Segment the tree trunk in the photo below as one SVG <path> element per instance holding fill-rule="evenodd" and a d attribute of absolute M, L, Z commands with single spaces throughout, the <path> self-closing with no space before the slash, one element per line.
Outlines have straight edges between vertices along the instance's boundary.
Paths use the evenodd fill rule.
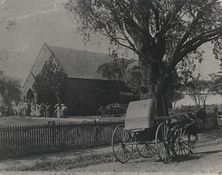
<path fill-rule="evenodd" d="M 165 116 L 169 115 L 168 110 L 169 106 L 168 97 L 167 99 L 167 94 L 165 93 L 160 93 L 156 95 L 156 99 L 157 103 L 156 108 L 156 115 L 159 116 Z"/>
<path fill-rule="evenodd" d="M 168 91 L 169 89 L 166 87 L 168 86 L 165 80 L 161 77 L 160 76 L 160 68 L 158 64 L 154 63 L 150 63 L 144 64 L 144 60 L 140 60 L 140 65 L 142 68 L 142 73 L 141 90 L 141 94 L 140 96 L 141 100 L 146 99 L 152 98 L 153 99 L 156 101 L 156 108 L 155 115 L 160 116 L 168 115 L 168 109 L 169 105 L 167 97 Z"/>

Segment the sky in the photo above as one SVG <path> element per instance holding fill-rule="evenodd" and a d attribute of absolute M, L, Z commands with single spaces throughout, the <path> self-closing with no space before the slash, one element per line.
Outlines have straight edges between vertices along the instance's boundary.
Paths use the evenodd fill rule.
<path fill-rule="evenodd" d="M 91 41 L 85 45 L 82 40 L 82 37 L 77 30 L 78 26 L 70 13 L 65 10 L 63 4 L 67 0 L 0 0 L 0 70 L 2 70 L 8 75 L 17 77 L 24 81 L 28 74 L 35 59 L 36 58 L 41 47 L 45 42 L 50 45 L 79 49 L 89 50 L 99 52 L 108 53 L 108 44 L 105 39 L 95 34 L 91 35 Z M 217 72 L 219 68 L 218 62 L 214 61 L 213 56 L 208 50 L 210 46 L 206 45 L 204 48 L 206 51 L 205 57 L 208 58 L 198 67 L 197 71 L 201 73 L 204 77 L 209 73 Z"/>
<path fill-rule="evenodd" d="M 11 76 L 15 76 L 22 79 L 25 79 L 41 47 L 45 42 L 50 45 L 80 49 L 83 49 L 108 53 L 108 45 L 100 44 L 105 42 L 103 38 L 93 35 L 90 42 L 84 45 L 81 35 L 77 30 L 77 26 L 71 14 L 65 10 L 63 4 L 65 0 L 0 0 L 0 70 L 4 70 L 7 75 Z"/>

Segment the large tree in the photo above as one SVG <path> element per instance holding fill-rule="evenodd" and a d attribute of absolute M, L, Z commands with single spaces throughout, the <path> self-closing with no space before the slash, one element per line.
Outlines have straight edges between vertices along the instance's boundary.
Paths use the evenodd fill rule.
<path fill-rule="evenodd" d="M 212 42 L 214 46 L 214 52 L 218 59 L 222 32 L 222 10 L 220 0 L 69 0 L 65 7 L 70 11 L 75 14 L 78 19 L 81 23 L 82 31 L 93 30 L 107 37 L 116 44 L 130 49 L 138 55 L 139 63 L 142 68 L 142 77 L 141 86 L 146 88 L 149 96 L 157 99 L 158 113 L 163 115 L 162 105 L 167 107 L 167 95 L 170 91 L 170 81 L 172 74 L 177 68 L 179 63 L 186 59 L 191 55 L 198 55 L 193 57 L 198 59 L 202 53 L 199 49 L 201 45 L 207 42 Z M 164 99 L 165 105 L 163 105 L 161 99 Z"/>

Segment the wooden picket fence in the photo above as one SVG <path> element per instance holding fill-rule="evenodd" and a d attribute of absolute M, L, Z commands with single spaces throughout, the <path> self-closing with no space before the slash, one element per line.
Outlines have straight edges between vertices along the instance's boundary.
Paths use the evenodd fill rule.
<path fill-rule="evenodd" d="M 0 158 L 12 157 L 36 154 L 50 152 L 66 150 L 72 148 L 86 148 L 107 145 L 111 145 L 111 138 L 113 131 L 115 127 L 123 122 L 93 122 L 87 123 L 75 124 L 71 123 L 41 124 L 26 125 L 10 126 L 0 126 Z M 213 113 L 208 115 L 204 124 L 200 122 L 199 127 L 200 130 L 212 129 L 217 126 L 217 119 Z"/>
<path fill-rule="evenodd" d="M 65 150 L 71 148 L 80 148 L 93 147 L 105 145 L 109 145 L 111 141 L 111 136 L 114 129 L 121 122 L 110 122 L 102 123 L 84 123 L 80 124 L 66 123 L 48 124 L 28 125 L 11 126 L 5 127 L 0 127 L 0 158 L 13 157 L 23 155 L 29 155 L 37 153 L 49 152 Z"/>

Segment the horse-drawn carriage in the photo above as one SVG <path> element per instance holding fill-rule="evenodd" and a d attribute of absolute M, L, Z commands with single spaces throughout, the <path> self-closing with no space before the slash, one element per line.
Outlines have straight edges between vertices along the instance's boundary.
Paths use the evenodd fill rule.
<path fill-rule="evenodd" d="M 130 103 L 127 109 L 125 123 L 116 127 L 112 135 L 112 147 L 115 158 L 120 162 L 123 163 L 127 162 L 131 157 L 135 148 L 142 157 L 146 158 L 150 158 L 157 153 L 160 159 L 165 163 L 171 162 L 173 156 L 178 157 L 189 156 L 191 152 L 191 142 L 187 132 L 187 128 L 193 123 L 182 125 L 172 121 L 168 116 L 159 117 L 155 116 L 155 107 L 154 100 L 149 99 L 147 100 L 135 101 Z"/>

